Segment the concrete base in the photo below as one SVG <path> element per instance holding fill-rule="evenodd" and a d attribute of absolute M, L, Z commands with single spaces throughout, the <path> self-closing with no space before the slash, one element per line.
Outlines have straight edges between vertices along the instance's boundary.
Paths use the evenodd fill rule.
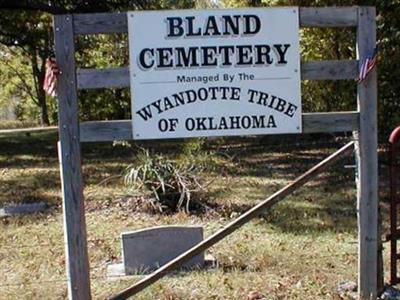
<path fill-rule="evenodd" d="M 122 263 L 118 263 L 116 264 L 108 264 L 107 267 L 107 280 L 111 281 L 125 279 L 141 277 L 146 274 L 134 275 L 127 275 L 125 272 L 124 264 Z M 216 259 L 211 255 L 206 253 L 205 257 L 205 261 L 203 266 L 198 266 L 201 268 L 214 268 L 217 266 Z M 191 270 L 187 268 L 179 269 L 182 270 Z"/>

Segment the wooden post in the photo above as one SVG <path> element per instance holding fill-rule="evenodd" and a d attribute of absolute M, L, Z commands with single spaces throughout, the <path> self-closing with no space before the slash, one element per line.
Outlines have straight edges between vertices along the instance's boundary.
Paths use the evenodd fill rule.
<path fill-rule="evenodd" d="M 75 49 L 74 44 L 73 21 L 72 15 L 59 15 L 54 18 L 56 57 L 61 74 L 58 79 L 57 87 L 59 118 L 59 154 L 62 189 L 65 245 L 67 275 L 68 281 L 68 289 L 69 299 L 77 300 L 84 299 L 86 300 L 91 298 L 90 287 L 89 266 L 87 250 L 86 228 L 84 211 L 83 184 L 81 166 L 81 154 L 79 134 L 78 108 L 75 63 Z"/>
<path fill-rule="evenodd" d="M 376 70 L 373 70 L 364 81 L 358 84 L 358 92 L 357 96 L 358 108 L 360 115 L 360 123 L 357 144 L 356 142 L 357 164 L 358 169 L 357 178 L 357 194 L 359 241 L 359 252 L 358 275 L 359 297 L 362 300 L 377 299 L 378 277 L 378 237 L 378 179 L 377 146 L 377 77 Z M 357 39 L 357 56 L 361 64 L 363 59 L 374 49 L 376 42 L 375 8 L 371 7 L 358 7 L 358 14 Z"/>

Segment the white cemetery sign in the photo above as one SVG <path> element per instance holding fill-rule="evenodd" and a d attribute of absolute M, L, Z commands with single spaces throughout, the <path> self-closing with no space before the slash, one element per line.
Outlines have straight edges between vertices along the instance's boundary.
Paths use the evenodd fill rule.
<path fill-rule="evenodd" d="M 301 112 L 298 8 L 293 7 L 276 8 L 214 10 L 152 11 L 128 13 L 128 26 L 130 50 L 130 70 L 132 101 L 133 139 L 150 139 L 267 134 L 290 133 L 301 133 Z"/>

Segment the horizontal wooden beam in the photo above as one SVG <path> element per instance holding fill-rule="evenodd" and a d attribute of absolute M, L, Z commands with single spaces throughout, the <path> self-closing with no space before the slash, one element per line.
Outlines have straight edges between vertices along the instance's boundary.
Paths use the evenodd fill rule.
<path fill-rule="evenodd" d="M 358 9 L 357 5 L 352 7 L 301 7 L 299 16 L 300 18 L 300 26 L 303 27 L 353 27 L 357 26 L 358 16 Z"/>
<path fill-rule="evenodd" d="M 330 61 L 316 61 L 306 62 L 302 63 L 301 68 L 301 78 L 304 80 L 352 80 L 357 78 L 358 72 L 358 60 L 332 60 Z"/>
<path fill-rule="evenodd" d="M 115 121 L 98 121 L 82 122 L 80 125 L 80 142 L 104 142 L 118 140 L 132 140 L 132 124 L 131 120 L 117 120 Z"/>
<path fill-rule="evenodd" d="M 96 69 L 77 69 L 77 83 L 78 89 L 89 89 L 112 88 L 121 88 L 130 87 L 129 67 L 118 67 L 120 68 Z"/>
<path fill-rule="evenodd" d="M 335 132 L 345 132 L 358 131 L 359 117 L 359 113 L 354 111 L 355 112 L 342 112 L 320 113 L 303 113 L 303 133 L 312 133 Z"/>
<path fill-rule="evenodd" d="M 357 77 L 358 69 L 358 60 L 333 60 L 331 61 L 323 61 L 303 62 L 301 68 L 301 76 L 303 80 L 343 80 L 354 79 Z M 118 67 L 120 68 L 97 69 L 77 69 L 77 77 L 78 89 L 89 89 L 112 88 L 127 88 L 130 86 L 129 67 Z"/>
<path fill-rule="evenodd" d="M 74 14 L 74 32 L 76 35 L 85 34 L 99 34 L 122 33 L 127 33 L 127 13 L 96 13 L 94 14 Z"/>
<path fill-rule="evenodd" d="M 301 7 L 299 13 L 301 27 L 348 27 L 357 25 L 357 14 L 358 6 L 352 7 Z M 92 34 L 127 33 L 127 18 L 126 13 L 96 13 L 94 14 L 78 14 L 74 15 L 74 26 L 75 34 Z"/>
<path fill-rule="evenodd" d="M 358 112 L 336 112 L 334 113 L 303 113 L 303 133 L 343 132 L 358 131 Z M 132 140 L 132 125 L 131 120 L 118 120 L 116 121 L 100 121 L 82 122 L 80 126 L 80 136 L 81 142 L 104 142 L 118 140 Z"/>

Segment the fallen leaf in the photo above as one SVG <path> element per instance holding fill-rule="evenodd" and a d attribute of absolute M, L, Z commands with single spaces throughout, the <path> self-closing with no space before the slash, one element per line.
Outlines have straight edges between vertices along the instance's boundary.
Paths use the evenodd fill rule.
<path fill-rule="evenodd" d="M 248 294 L 246 299 L 249 300 L 257 300 L 264 299 L 264 297 L 260 292 L 256 291 L 250 291 L 249 294 Z"/>

